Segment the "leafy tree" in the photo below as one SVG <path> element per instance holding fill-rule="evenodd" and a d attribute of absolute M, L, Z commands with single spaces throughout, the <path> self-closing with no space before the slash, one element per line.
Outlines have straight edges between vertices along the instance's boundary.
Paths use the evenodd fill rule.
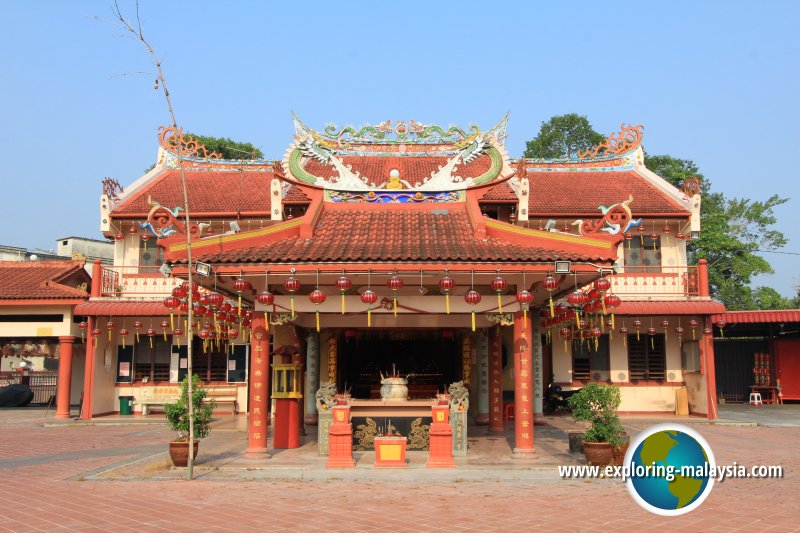
<path fill-rule="evenodd" d="M 572 113 L 553 117 L 548 121 L 542 123 L 539 133 L 534 139 L 527 142 L 524 157 L 531 158 L 571 158 L 577 155 L 579 151 L 590 149 L 605 140 L 605 136 L 595 131 L 585 116 Z"/>
<path fill-rule="evenodd" d="M 203 136 L 191 133 L 187 133 L 199 143 L 204 145 L 210 151 L 216 152 L 226 159 L 250 160 L 263 158 L 263 153 L 251 143 L 247 142 L 239 142 L 223 137 Z"/>
<path fill-rule="evenodd" d="M 679 188 L 687 177 L 696 176 L 702 179 L 702 199 L 701 210 L 702 230 L 699 238 L 688 243 L 687 248 L 690 264 L 705 257 L 709 263 L 709 278 L 712 294 L 732 310 L 764 308 L 777 308 L 793 301 L 780 297 L 776 290 L 766 287 L 750 288 L 753 276 L 774 272 L 768 261 L 757 254 L 758 250 L 774 250 L 784 246 L 787 241 L 784 235 L 773 227 L 777 222 L 773 209 L 789 200 L 775 195 L 762 202 L 741 198 L 726 198 L 721 192 L 712 192 L 710 182 L 705 179 L 694 162 L 665 155 L 646 155 L 646 167 Z"/>

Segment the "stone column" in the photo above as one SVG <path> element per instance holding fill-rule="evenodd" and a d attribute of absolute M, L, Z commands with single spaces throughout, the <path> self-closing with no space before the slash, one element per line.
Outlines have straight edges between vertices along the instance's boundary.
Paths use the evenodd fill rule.
<path fill-rule="evenodd" d="M 482 334 L 477 337 L 476 342 L 477 374 L 475 379 L 477 394 L 477 410 L 476 423 L 479 425 L 489 425 L 489 347 L 488 330 L 481 330 Z"/>
<path fill-rule="evenodd" d="M 70 412 L 70 398 L 72 374 L 73 356 L 73 346 L 76 339 L 74 336 L 62 336 L 58 338 L 60 343 L 59 354 L 58 379 L 58 390 L 56 403 L 57 405 L 55 418 L 60 419 L 69 419 L 71 415 Z"/>
<path fill-rule="evenodd" d="M 319 388 L 320 350 L 320 337 L 318 331 L 308 330 L 306 336 L 306 368 L 305 391 L 305 424 L 316 425 L 318 420 L 318 414 L 316 408 L 316 393 Z"/>
<path fill-rule="evenodd" d="M 250 383 L 250 389 L 248 421 L 248 447 L 246 451 L 246 456 L 252 458 L 269 458 L 267 441 L 268 427 L 268 405 L 270 396 L 269 381 L 270 369 L 269 364 L 270 356 L 269 333 L 266 327 L 265 312 L 255 312 L 253 317 L 252 324 L 250 367 L 249 379 Z"/>
<path fill-rule="evenodd" d="M 500 327 L 501 326 L 497 325 L 489 329 L 489 413 L 490 417 L 489 432 L 501 433 L 504 431 L 503 422 L 502 373 L 502 339 Z"/>
<path fill-rule="evenodd" d="M 703 370 L 705 374 L 707 393 L 707 419 L 712 420 L 718 418 L 717 394 L 715 370 L 715 360 L 713 336 L 713 326 L 709 333 L 702 333 L 703 337 L 700 346 L 702 352 Z M 707 317 L 704 319 L 710 323 L 712 317 Z"/>
<path fill-rule="evenodd" d="M 532 331 L 530 314 L 526 319 L 521 312 L 516 312 L 514 322 L 514 347 L 513 351 L 515 388 L 515 446 L 513 453 L 515 457 L 531 457 L 534 453 L 533 402 L 532 357 Z"/>

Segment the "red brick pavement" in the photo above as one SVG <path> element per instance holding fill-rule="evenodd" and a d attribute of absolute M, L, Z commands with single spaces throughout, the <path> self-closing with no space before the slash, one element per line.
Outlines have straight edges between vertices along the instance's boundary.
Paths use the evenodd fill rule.
<path fill-rule="evenodd" d="M 150 454 L 165 444 L 170 434 L 159 426 L 128 426 L 36 427 L 42 420 L 15 418 L 0 410 L 2 444 L 0 462 L 0 531 L 438 531 L 558 530 L 623 531 L 667 528 L 678 531 L 792 531 L 800 527 L 797 443 L 800 438 L 800 428 L 775 428 L 697 425 L 696 429 L 710 442 L 719 464 L 781 464 L 787 469 L 784 480 L 729 480 L 716 485 L 708 499 L 697 511 L 670 520 L 647 513 L 633 502 L 621 482 L 602 480 L 558 480 L 554 475 L 534 480 L 499 481 L 502 472 L 487 471 L 483 481 L 397 481 L 389 471 L 380 481 L 337 480 L 336 476 L 316 481 L 282 480 L 257 480 L 256 472 L 238 471 L 234 482 L 222 477 L 191 481 L 116 480 L 89 480 L 92 472 L 111 464 Z M 627 428 L 634 431 L 648 424 L 631 422 Z"/>

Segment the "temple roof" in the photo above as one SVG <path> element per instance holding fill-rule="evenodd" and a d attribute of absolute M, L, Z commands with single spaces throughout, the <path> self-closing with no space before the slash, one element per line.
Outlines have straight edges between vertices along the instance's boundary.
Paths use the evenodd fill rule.
<path fill-rule="evenodd" d="M 88 291 L 76 288 L 81 283 L 90 283 L 90 278 L 84 269 L 84 261 L 51 261 L 33 262 L 1 261 L 0 266 L 0 301 L 19 300 L 72 300 L 88 298 Z"/>
<path fill-rule="evenodd" d="M 571 235 L 572 244 L 552 240 L 539 242 L 535 238 L 525 237 L 511 240 L 490 235 L 485 238 L 477 238 L 465 202 L 438 206 L 418 205 L 411 209 L 401 206 L 366 206 L 325 203 L 310 238 L 299 235 L 271 240 L 265 239 L 262 244 L 237 246 L 234 242 L 229 250 L 204 253 L 203 247 L 196 246 L 194 252 L 200 261 L 214 263 L 333 262 L 411 261 L 416 262 L 472 262 L 481 261 L 504 262 L 547 262 L 557 260 L 590 261 L 614 261 L 615 253 L 610 240 L 601 242 L 605 249 L 574 245 L 582 239 Z M 553 239 L 552 234 L 528 231 L 532 235 L 538 233 L 544 239 Z M 247 237 L 243 234 L 239 234 L 239 241 Z"/>

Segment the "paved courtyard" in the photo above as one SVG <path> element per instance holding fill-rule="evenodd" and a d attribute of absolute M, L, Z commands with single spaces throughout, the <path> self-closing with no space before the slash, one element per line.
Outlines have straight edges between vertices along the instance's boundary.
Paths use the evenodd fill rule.
<path fill-rule="evenodd" d="M 800 427 L 762 427 L 740 422 L 710 425 L 699 419 L 685 419 L 710 442 L 719 464 L 782 464 L 786 477 L 775 480 L 733 479 L 717 484 L 699 510 L 670 520 L 647 513 L 635 504 L 620 481 L 559 479 L 556 464 L 580 464 L 581 458 L 567 453 L 566 431 L 573 427 L 568 417 L 551 417 L 537 427 L 537 457 L 532 461 L 513 461 L 504 454 L 510 449 L 509 436 L 487 437 L 484 428 L 470 428 L 471 458 L 459 460 L 456 471 L 424 470 L 424 453 L 412 454 L 408 471 L 374 471 L 368 453 L 358 455 L 359 465 L 354 471 L 326 471 L 309 441 L 301 449 L 280 451 L 269 460 L 247 461 L 240 456 L 247 443 L 243 417 L 219 417 L 210 438 L 201 443 L 195 482 L 184 481 L 185 471 L 170 468 L 165 448 L 171 435 L 158 416 L 105 418 L 95 425 L 53 423 L 52 414 L 40 409 L 0 409 L 0 504 L 0 530 L 5 531 L 407 531 L 466 530 L 483 531 L 548 529 L 553 530 L 623 531 L 667 528 L 680 531 L 800 531 L 800 461 L 797 456 Z M 675 418 L 624 419 L 631 435 L 651 424 Z"/>

